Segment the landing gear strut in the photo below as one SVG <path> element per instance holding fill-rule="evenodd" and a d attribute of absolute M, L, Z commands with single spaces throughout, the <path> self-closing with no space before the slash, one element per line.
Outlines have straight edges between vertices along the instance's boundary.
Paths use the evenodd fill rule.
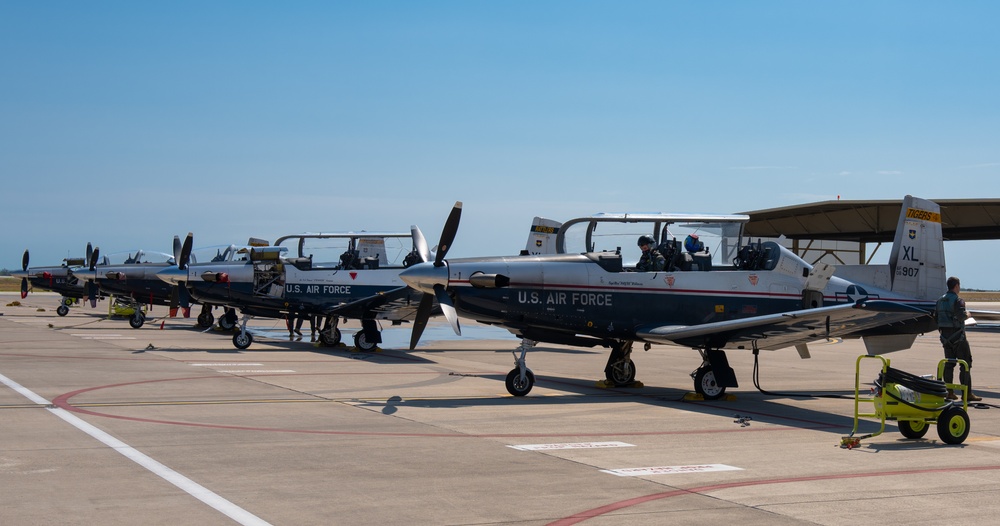
<path fill-rule="evenodd" d="M 242 350 L 247 348 L 253 343 L 253 338 L 251 334 L 246 331 L 246 325 L 251 317 L 248 315 L 244 314 L 242 322 L 240 324 L 240 330 L 233 336 L 232 340 L 235 347 Z"/>
<path fill-rule="evenodd" d="M 532 371 L 527 368 L 525 358 L 527 351 L 534 347 L 538 342 L 523 338 L 519 347 L 513 352 L 515 359 L 515 368 L 510 371 L 506 377 L 505 385 L 508 391 L 511 395 L 519 397 L 527 395 L 534 385 L 535 379 Z M 517 355 L 520 350 L 520 356 Z"/>

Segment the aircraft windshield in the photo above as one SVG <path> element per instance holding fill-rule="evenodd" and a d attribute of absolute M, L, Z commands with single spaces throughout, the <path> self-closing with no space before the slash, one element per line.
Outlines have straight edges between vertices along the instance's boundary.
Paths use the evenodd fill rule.
<path fill-rule="evenodd" d="M 341 256 L 351 249 L 356 250 L 358 258 L 378 257 L 380 266 L 403 266 L 403 260 L 412 250 L 412 240 L 410 236 L 384 236 L 373 234 L 369 236 L 360 233 L 354 236 L 304 237 L 289 236 L 286 240 L 281 240 L 281 244 L 290 248 L 290 252 L 301 257 L 311 257 L 313 267 L 334 267 L 341 264 Z"/>
<path fill-rule="evenodd" d="M 172 263 L 173 256 L 169 254 L 158 252 L 148 252 L 141 249 L 136 251 L 115 253 L 107 255 L 107 260 L 108 264 L 113 265 L 146 263 L 155 263 L 159 264 L 166 263 Z"/>
<path fill-rule="evenodd" d="M 249 249 L 245 247 L 234 245 L 218 245 L 192 249 L 190 263 L 197 263 L 226 262 L 235 261 L 245 261 L 249 260 Z M 241 252 L 240 249 L 246 249 Z"/>
<path fill-rule="evenodd" d="M 638 238 L 643 235 L 651 235 L 661 243 L 676 240 L 683 246 L 688 235 L 694 234 L 709 252 L 715 265 L 730 265 L 738 249 L 741 224 L 733 222 L 697 222 L 687 221 L 675 223 L 660 223 L 660 231 L 656 232 L 657 222 L 623 222 L 601 221 L 599 222 L 580 222 L 566 225 L 564 232 L 564 253 L 576 253 L 621 250 L 623 262 L 626 266 L 633 265 L 640 259 L 641 251 L 637 244 Z M 590 231 L 590 247 L 587 246 L 588 230 Z"/>

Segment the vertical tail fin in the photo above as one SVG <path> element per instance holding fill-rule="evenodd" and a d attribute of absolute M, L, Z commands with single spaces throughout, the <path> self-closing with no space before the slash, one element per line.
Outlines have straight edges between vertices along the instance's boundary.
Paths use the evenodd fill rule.
<path fill-rule="evenodd" d="M 908 195 L 904 197 L 889 262 L 892 291 L 915 299 L 934 300 L 945 292 L 946 271 L 940 207 L 934 202 Z"/>
<path fill-rule="evenodd" d="M 527 254 L 534 255 L 557 254 L 556 238 L 562 223 L 552 220 L 536 216 L 533 220 L 526 245 L 526 250 Z"/>

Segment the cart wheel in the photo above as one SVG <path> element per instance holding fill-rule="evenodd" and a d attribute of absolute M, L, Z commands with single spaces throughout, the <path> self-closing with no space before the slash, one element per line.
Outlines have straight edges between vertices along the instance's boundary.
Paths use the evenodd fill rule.
<path fill-rule="evenodd" d="M 960 407 L 952 406 L 943 410 L 940 415 L 937 422 L 938 432 L 942 441 L 948 444 L 960 444 L 966 439 L 970 431 L 970 422 L 967 412 Z"/>
<path fill-rule="evenodd" d="M 897 423 L 900 432 L 903 436 L 909 439 L 919 439 L 924 437 L 929 430 L 930 426 L 924 421 L 900 421 Z"/>

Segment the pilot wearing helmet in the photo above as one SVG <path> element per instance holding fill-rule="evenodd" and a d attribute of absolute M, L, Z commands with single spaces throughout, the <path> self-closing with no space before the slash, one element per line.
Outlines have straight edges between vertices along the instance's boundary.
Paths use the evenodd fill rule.
<path fill-rule="evenodd" d="M 637 244 L 643 252 L 636 266 L 636 271 L 661 271 L 665 269 L 666 263 L 664 256 L 654 247 L 655 241 L 653 237 L 649 235 L 644 235 L 639 237 Z"/>

